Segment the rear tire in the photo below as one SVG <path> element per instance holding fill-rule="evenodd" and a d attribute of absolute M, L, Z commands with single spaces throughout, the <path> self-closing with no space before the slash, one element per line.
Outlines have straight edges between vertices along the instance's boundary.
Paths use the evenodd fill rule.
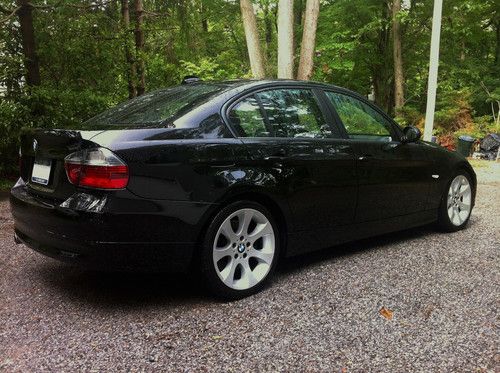
<path fill-rule="evenodd" d="M 279 255 L 280 246 L 278 225 L 269 211 L 264 206 L 252 201 L 237 201 L 223 208 L 215 217 L 207 228 L 201 251 L 200 270 L 204 284 L 216 297 L 228 300 L 236 300 L 258 292 L 262 289 L 269 280 L 274 272 Z"/>
<path fill-rule="evenodd" d="M 471 216 L 473 198 L 472 187 L 472 182 L 471 178 L 467 172 L 460 170 L 454 174 L 454 175 L 448 183 L 441 200 L 438 215 L 438 227 L 442 230 L 448 232 L 454 232 L 465 228 Z"/>

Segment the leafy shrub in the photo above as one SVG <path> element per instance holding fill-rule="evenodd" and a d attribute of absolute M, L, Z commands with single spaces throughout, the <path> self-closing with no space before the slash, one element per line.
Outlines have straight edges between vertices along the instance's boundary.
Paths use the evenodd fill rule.
<path fill-rule="evenodd" d="M 470 92 L 466 90 L 453 90 L 445 90 L 438 96 L 437 109 L 435 116 L 436 128 L 440 128 L 440 133 L 456 132 L 469 126 L 473 123 L 472 114 L 472 109 L 470 103 Z"/>
<path fill-rule="evenodd" d="M 20 129 L 29 121 L 29 111 L 26 107 L 19 103 L 5 100 L 0 100 L 0 177 L 4 177 L 14 172 L 17 167 L 18 147 L 17 137 L 18 138 Z"/>
<path fill-rule="evenodd" d="M 222 69 L 220 61 L 225 63 L 226 59 L 224 53 L 221 53 L 217 59 L 208 57 L 206 58 L 202 58 L 196 63 L 182 60 L 180 61 L 181 67 L 180 71 L 182 76 L 191 75 L 197 76 L 203 80 L 221 80 L 235 78 L 241 75 L 241 71 L 238 70 L 239 67 L 233 64 L 225 65 Z"/>
<path fill-rule="evenodd" d="M 474 118 L 474 122 L 465 128 L 454 133 L 457 138 L 462 135 L 468 135 L 473 137 L 476 139 L 481 139 L 491 133 L 495 133 L 499 131 L 495 124 L 492 120 L 491 116 L 482 116 Z"/>
<path fill-rule="evenodd" d="M 423 131 L 424 123 L 424 115 L 417 109 L 413 107 L 409 106 L 405 106 L 400 108 L 395 119 L 402 127 L 409 126 L 414 126 L 419 128 Z"/>
<path fill-rule="evenodd" d="M 20 132 L 22 127 L 41 128 L 66 128 L 77 126 L 83 121 L 104 110 L 112 104 L 107 99 L 88 91 L 79 91 L 81 92 L 59 90 L 51 88 L 38 87 L 29 95 L 20 96 L 16 101 L 4 99 L 0 101 L 0 176 L 3 177 L 17 173 L 17 162 Z"/>

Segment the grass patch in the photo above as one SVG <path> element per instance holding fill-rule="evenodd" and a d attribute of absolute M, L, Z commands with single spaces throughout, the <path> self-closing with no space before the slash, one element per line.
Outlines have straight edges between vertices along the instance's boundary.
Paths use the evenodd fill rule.
<path fill-rule="evenodd" d="M 484 168 L 485 167 L 489 167 L 493 161 L 482 160 L 478 159 L 469 159 L 468 161 L 474 169 Z"/>
<path fill-rule="evenodd" d="M 6 191 L 10 190 L 15 183 L 16 181 L 15 179 L 5 178 L 0 178 L 0 191 Z"/>

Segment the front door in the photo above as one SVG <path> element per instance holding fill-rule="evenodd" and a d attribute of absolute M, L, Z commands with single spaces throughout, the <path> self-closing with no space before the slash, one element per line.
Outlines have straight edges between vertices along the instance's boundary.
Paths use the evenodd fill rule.
<path fill-rule="evenodd" d="M 356 157 L 359 187 L 358 192 L 358 202 L 355 221 L 360 222 L 378 220 L 405 215 L 425 210 L 427 198 L 432 180 L 431 169 L 431 160 L 426 153 L 424 145 L 417 143 L 400 143 L 400 134 L 395 125 L 375 107 L 361 99 L 342 92 L 325 92 L 344 127 L 348 138 L 353 147 Z"/>

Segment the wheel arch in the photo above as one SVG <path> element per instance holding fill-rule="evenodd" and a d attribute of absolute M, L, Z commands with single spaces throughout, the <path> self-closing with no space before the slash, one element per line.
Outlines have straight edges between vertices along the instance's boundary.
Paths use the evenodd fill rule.
<path fill-rule="evenodd" d="M 459 162 L 456 166 L 455 169 L 457 172 L 463 170 L 461 171 L 466 171 L 471 177 L 472 178 L 474 183 L 474 188 L 476 185 L 477 181 L 475 172 L 473 168 L 470 164 L 470 163 L 466 161 L 461 161 L 463 162 Z"/>
<path fill-rule="evenodd" d="M 196 241 L 197 243 L 197 250 L 199 250 L 205 234 L 213 218 L 225 207 L 234 202 L 245 200 L 255 202 L 261 204 L 269 210 L 279 227 L 280 251 L 280 257 L 284 257 L 286 250 L 286 246 L 287 234 L 290 228 L 290 222 L 286 215 L 287 213 L 287 206 L 285 202 L 279 201 L 264 191 L 256 190 L 243 190 L 234 191 L 223 198 L 211 209 L 207 212 L 202 224 L 202 228 L 201 228 Z"/>
<path fill-rule="evenodd" d="M 455 174 L 461 171 L 464 171 L 471 177 L 472 181 L 473 198 L 472 205 L 474 206 L 475 202 L 475 198 L 477 189 L 477 179 L 476 174 L 473 168 L 468 161 L 465 160 L 458 163 L 455 168 Z"/>
<path fill-rule="evenodd" d="M 473 193 L 472 206 L 474 207 L 475 203 L 475 199 L 477 190 L 477 180 L 475 172 L 471 165 L 464 159 L 461 160 L 451 165 L 449 173 L 446 178 L 441 185 L 441 192 L 440 203 L 444 203 L 446 199 L 446 193 L 447 195 L 449 185 L 453 179 L 458 173 L 462 172 L 466 172 L 470 176 L 472 183 L 472 189 Z"/>

